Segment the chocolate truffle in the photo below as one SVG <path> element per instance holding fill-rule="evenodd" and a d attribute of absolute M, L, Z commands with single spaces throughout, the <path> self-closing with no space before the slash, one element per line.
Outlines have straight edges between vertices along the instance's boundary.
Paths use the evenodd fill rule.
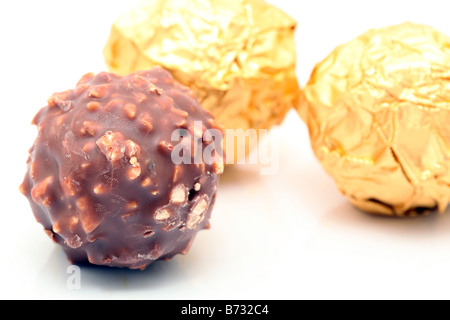
<path fill-rule="evenodd" d="M 51 238 L 63 248 L 72 263 L 85 263 L 134 269 L 144 269 L 155 260 L 172 258 L 175 254 L 187 252 L 197 232 L 208 227 L 210 215 L 215 201 L 218 179 L 223 167 L 220 149 L 220 134 L 214 136 L 217 141 L 205 138 L 207 132 L 214 131 L 221 132 L 213 117 L 204 110 L 188 89 L 174 81 L 169 72 L 157 67 L 147 71 L 137 72 L 124 77 L 105 72 L 85 75 L 72 90 L 53 94 L 48 101 L 48 105 L 39 111 L 33 121 L 38 129 L 38 136 L 30 150 L 27 173 L 20 189 L 28 199 L 35 217 Z M 200 158 L 196 155 L 208 149 L 213 151 Z M 182 162 L 173 154 L 175 150 L 183 155 Z M 189 153 L 196 148 L 198 153 Z"/>
<path fill-rule="evenodd" d="M 263 0 L 208 0 L 196 1 L 174 0 L 144 0 L 137 7 L 119 17 L 112 27 L 110 35 L 104 50 L 105 60 L 110 71 L 123 75 L 157 65 L 162 66 L 170 71 L 176 80 L 192 89 L 204 108 L 212 112 L 218 122 L 226 129 L 258 130 L 267 129 L 282 122 L 288 110 L 296 106 L 298 102 L 299 87 L 296 75 L 296 48 L 294 34 L 298 23 L 285 12 Z M 234 161 L 232 154 L 237 157 L 237 152 L 225 142 L 227 154 Z M 247 154 L 255 145 L 247 146 Z"/>
<path fill-rule="evenodd" d="M 430 27 L 411 23 L 404 23 L 399 25 L 369 31 L 355 39 L 339 47 L 328 57 L 317 65 L 304 91 L 305 99 L 298 111 L 309 127 L 313 150 L 328 173 L 334 178 L 340 191 L 347 196 L 354 205 L 366 211 L 379 214 L 402 216 L 418 215 L 436 210 L 445 211 L 450 198 L 450 64 L 450 37 Z"/>

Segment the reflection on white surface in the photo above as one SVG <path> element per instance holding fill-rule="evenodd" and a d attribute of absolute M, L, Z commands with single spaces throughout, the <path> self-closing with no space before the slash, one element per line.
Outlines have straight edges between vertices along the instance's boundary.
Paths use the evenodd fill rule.
<path fill-rule="evenodd" d="M 251 299 L 280 298 L 290 299 L 313 298 L 397 298 L 401 296 L 407 298 L 442 296 L 446 292 L 435 290 L 450 284 L 445 275 L 450 265 L 450 259 L 446 253 L 450 251 L 450 213 L 403 220 L 369 215 L 354 208 L 337 192 L 331 179 L 324 174 L 309 152 L 298 149 L 295 157 L 281 156 L 280 173 L 275 176 L 261 176 L 255 167 L 228 167 L 220 185 L 220 191 L 209 230 L 202 231 L 197 235 L 189 255 L 177 256 L 169 262 L 157 262 L 144 271 L 87 266 L 81 266 L 81 290 L 69 290 L 66 285 L 68 261 L 60 248 L 54 245 L 38 227 L 29 222 L 29 234 L 18 245 L 25 266 L 40 265 L 37 271 L 25 274 L 21 288 L 15 287 L 13 294 L 48 298 L 167 299 L 234 299 L 247 298 Z M 283 128 L 300 125 L 295 114 L 290 114 Z M 281 151 L 291 154 L 290 141 L 281 139 Z M 38 240 L 32 248 L 26 241 Z"/>

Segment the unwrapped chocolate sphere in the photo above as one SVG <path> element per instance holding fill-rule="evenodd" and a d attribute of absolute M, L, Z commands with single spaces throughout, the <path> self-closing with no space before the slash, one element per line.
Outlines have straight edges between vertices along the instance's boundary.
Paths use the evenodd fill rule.
<path fill-rule="evenodd" d="M 47 106 L 41 109 L 33 120 L 38 129 L 38 136 L 30 152 L 27 171 L 21 190 L 28 199 L 35 217 L 52 239 L 63 247 L 70 261 L 77 263 L 87 262 L 97 265 L 143 269 L 156 260 L 170 258 L 179 253 L 186 253 L 197 232 L 209 226 L 209 220 L 215 199 L 219 176 L 223 168 L 220 149 L 216 148 L 214 139 L 203 139 L 208 130 L 221 132 L 211 115 L 204 111 L 188 89 L 175 82 L 170 74 L 161 68 L 155 68 L 147 71 L 137 72 L 124 77 L 105 72 L 85 75 L 74 89 L 52 95 Z M 193 149 L 204 151 L 210 148 L 209 157 L 198 158 L 197 153 L 188 153 Z M 177 155 L 172 154 L 181 143 L 184 148 L 178 148 Z M 184 155 L 180 162 L 178 154 Z"/>
<path fill-rule="evenodd" d="M 450 38 L 430 27 L 409 23 L 369 31 L 354 40 L 339 47 L 328 57 L 317 65 L 304 91 L 304 100 L 299 109 L 299 113 L 309 127 L 313 150 L 325 169 L 334 179 L 339 189 L 358 207 L 369 212 L 388 215 L 409 216 L 425 213 L 435 210 L 444 211 L 448 205 L 450 192 Z"/>
<path fill-rule="evenodd" d="M 170 71 L 176 80 L 191 88 L 204 108 L 212 112 L 218 122 L 226 129 L 268 129 L 273 125 L 280 124 L 288 110 L 296 106 L 298 102 L 299 90 L 296 75 L 296 51 L 294 33 L 297 25 L 296 21 L 279 9 L 261 0 L 207 0 L 195 1 L 173 0 L 144 0 L 140 6 L 120 17 L 113 25 L 109 39 L 104 50 L 104 54 L 109 70 L 124 75 L 137 70 L 146 69 L 156 65 L 162 66 Z"/>

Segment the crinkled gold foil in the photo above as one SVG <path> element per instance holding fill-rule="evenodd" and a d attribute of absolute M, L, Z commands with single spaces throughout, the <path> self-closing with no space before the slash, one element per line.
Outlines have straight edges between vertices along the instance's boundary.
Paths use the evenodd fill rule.
<path fill-rule="evenodd" d="M 267 129 L 281 122 L 288 110 L 298 104 L 299 87 L 296 76 L 296 50 L 294 36 L 296 21 L 281 10 L 261 0 L 198 0 L 194 1 L 176 0 L 144 0 L 140 6 L 122 16 L 113 25 L 109 39 L 104 50 L 105 60 L 110 71 L 123 75 L 141 69 L 147 69 L 156 65 L 162 66 L 170 71 L 176 80 L 190 87 L 196 95 L 203 107 L 213 113 L 219 123 L 226 129 Z"/>
<path fill-rule="evenodd" d="M 442 212 L 446 209 L 450 198 L 450 38 L 428 26 L 406 23 L 399 25 L 370 31 L 334 50 L 329 57 L 317 65 L 305 90 L 299 112 L 309 128 L 313 150 L 325 169 L 334 179 L 341 192 L 347 196 L 354 205 L 368 212 L 390 215 L 405 216 L 415 215 L 437 209 Z"/>

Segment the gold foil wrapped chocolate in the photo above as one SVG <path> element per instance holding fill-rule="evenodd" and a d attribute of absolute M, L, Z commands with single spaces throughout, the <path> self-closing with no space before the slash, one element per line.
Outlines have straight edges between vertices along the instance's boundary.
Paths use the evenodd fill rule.
<path fill-rule="evenodd" d="M 204 108 L 214 114 L 217 121 L 226 129 L 267 129 L 281 122 L 288 110 L 298 104 L 299 89 L 296 76 L 296 50 L 294 36 L 296 21 L 279 9 L 261 0 L 200 0 L 196 1 L 174 0 L 145 0 L 136 8 L 120 17 L 113 25 L 109 39 L 104 50 L 105 60 L 110 71 L 123 75 L 138 70 L 158 65 L 170 71 L 176 80 L 191 88 Z"/>
<path fill-rule="evenodd" d="M 354 205 L 368 212 L 390 215 L 411 216 L 436 210 L 445 211 L 450 198 L 450 38 L 428 26 L 406 23 L 399 25 L 370 31 L 336 49 L 323 61 L 317 65 L 304 91 L 304 101 L 300 105 L 299 112 L 309 128 L 313 150 L 325 169 L 334 179 L 341 192 L 347 196 Z"/>

